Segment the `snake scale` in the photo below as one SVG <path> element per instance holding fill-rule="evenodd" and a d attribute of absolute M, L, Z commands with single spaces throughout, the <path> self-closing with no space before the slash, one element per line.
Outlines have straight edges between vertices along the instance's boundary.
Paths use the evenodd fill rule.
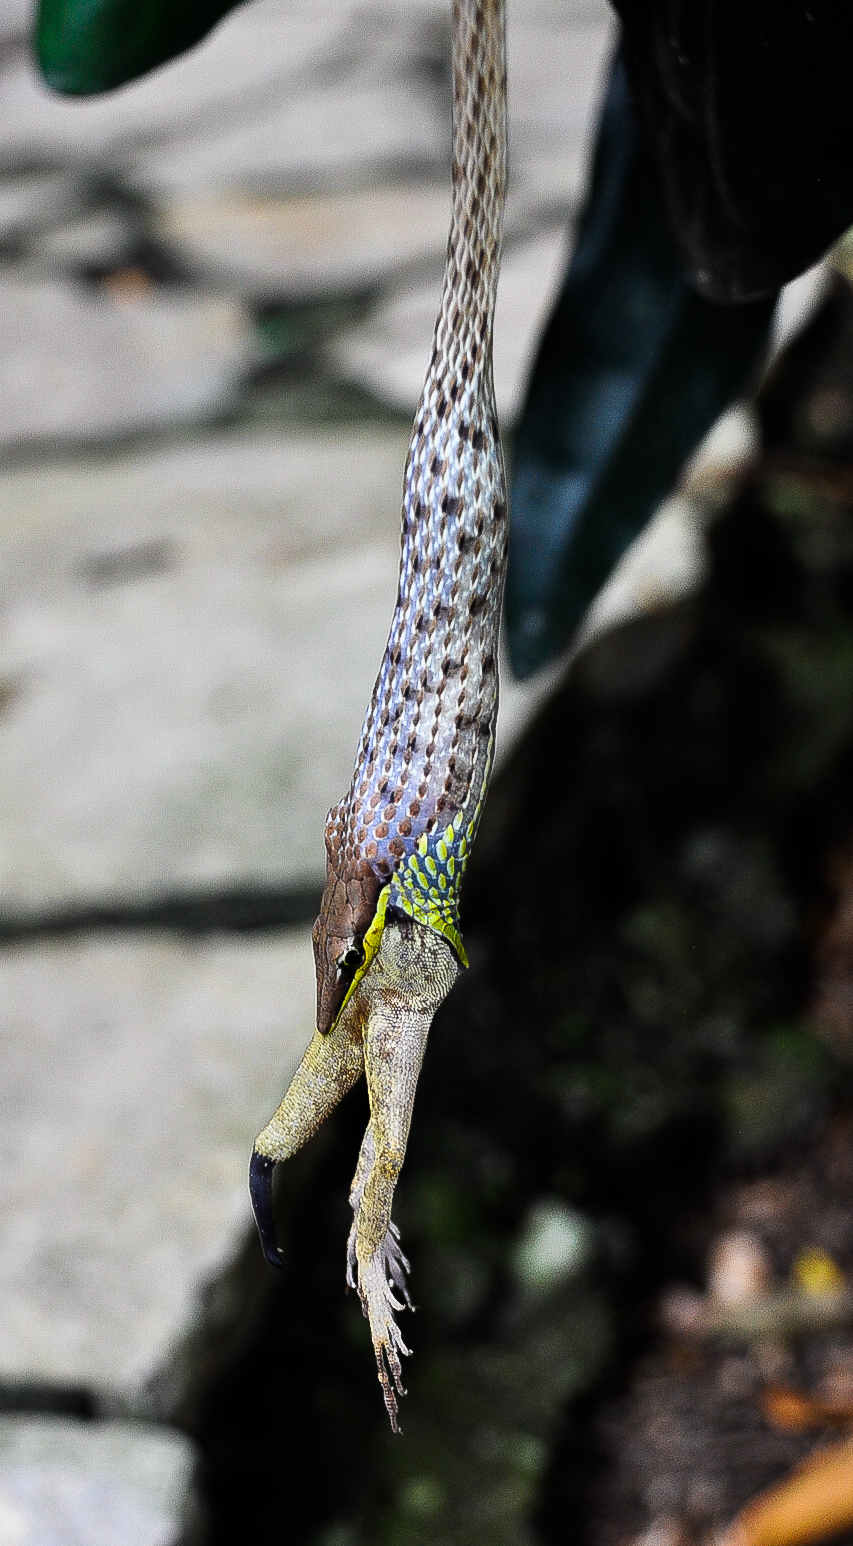
<path fill-rule="evenodd" d="M 348 1250 L 348 1283 L 357 1287 L 369 1322 L 388 1413 L 395 1430 L 404 1346 L 394 1315 L 408 1301 L 405 1260 L 390 1216 L 394 1189 L 404 1157 L 418 1075 L 432 1018 L 466 960 L 459 928 L 459 889 L 485 797 L 492 763 L 498 696 L 497 648 L 507 551 L 507 503 L 492 376 L 492 329 L 500 260 L 506 176 L 506 84 L 504 0 L 453 0 L 453 140 L 451 225 L 438 319 L 405 471 L 399 587 L 390 634 L 370 704 L 349 790 L 326 820 L 327 882 L 313 937 L 317 977 L 317 1029 L 281 1106 L 255 1142 L 249 1186 L 265 1254 L 280 1264 L 272 1213 L 272 1167 L 300 1147 L 362 1073 L 366 1073 L 371 1112 L 350 1197 L 354 1215 Z"/>

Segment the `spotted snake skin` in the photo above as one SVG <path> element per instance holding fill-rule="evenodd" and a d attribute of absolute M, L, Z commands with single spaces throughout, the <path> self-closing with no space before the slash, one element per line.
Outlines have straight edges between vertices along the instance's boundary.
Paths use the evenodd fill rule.
<path fill-rule="evenodd" d="M 407 914 L 444 936 L 465 965 L 458 915 L 459 888 L 479 819 L 491 769 L 498 698 L 497 647 L 507 550 L 507 503 L 492 376 L 492 329 L 500 259 L 506 175 L 506 82 L 504 0 L 453 0 L 453 189 L 451 226 L 440 307 L 426 381 L 416 415 L 404 480 L 400 580 L 392 627 L 365 721 L 350 788 L 326 821 L 327 885 L 314 937 L 318 976 L 318 1030 L 328 1032 L 371 957 L 370 938 L 388 908 Z M 349 978 L 340 963 L 354 947 L 363 964 Z"/>

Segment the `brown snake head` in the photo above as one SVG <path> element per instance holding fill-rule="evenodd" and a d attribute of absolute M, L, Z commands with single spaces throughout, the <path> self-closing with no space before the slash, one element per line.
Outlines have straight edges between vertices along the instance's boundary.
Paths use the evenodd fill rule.
<path fill-rule="evenodd" d="M 376 911 L 377 899 L 383 883 L 375 874 L 367 861 L 342 853 L 338 806 L 330 812 L 326 827 L 327 876 L 320 912 L 312 931 L 317 987 L 317 1029 L 324 1036 L 331 1030 L 355 973 L 364 960 L 363 939 Z"/>

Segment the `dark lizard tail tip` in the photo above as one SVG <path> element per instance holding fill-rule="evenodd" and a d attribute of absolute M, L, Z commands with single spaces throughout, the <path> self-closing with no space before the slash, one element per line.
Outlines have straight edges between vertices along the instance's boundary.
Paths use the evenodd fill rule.
<path fill-rule="evenodd" d="M 277 1241 L 272 1202 L 272 1183 L 275 1161 L 255 1151 L 252 1155 L 249 1170 L 249 1190 L 255 1220 L 265 1258 L 272 1266 L 281 1267 L 285 1264 Z"/>

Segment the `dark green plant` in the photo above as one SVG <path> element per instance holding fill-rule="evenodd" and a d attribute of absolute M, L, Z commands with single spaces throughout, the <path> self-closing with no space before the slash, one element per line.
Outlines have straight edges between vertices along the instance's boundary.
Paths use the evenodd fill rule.
<path fill-rule="evenodd" d="M 36 62 L 46 82 L 54 90 L 67 96 L 86 96 L 112 90 L 148 72 L 197 44 L 228 12 L 236 8 L 233 0 L 184 0 L 177 5 L 168 0 L 40 0 L 34 39 Z"/>

